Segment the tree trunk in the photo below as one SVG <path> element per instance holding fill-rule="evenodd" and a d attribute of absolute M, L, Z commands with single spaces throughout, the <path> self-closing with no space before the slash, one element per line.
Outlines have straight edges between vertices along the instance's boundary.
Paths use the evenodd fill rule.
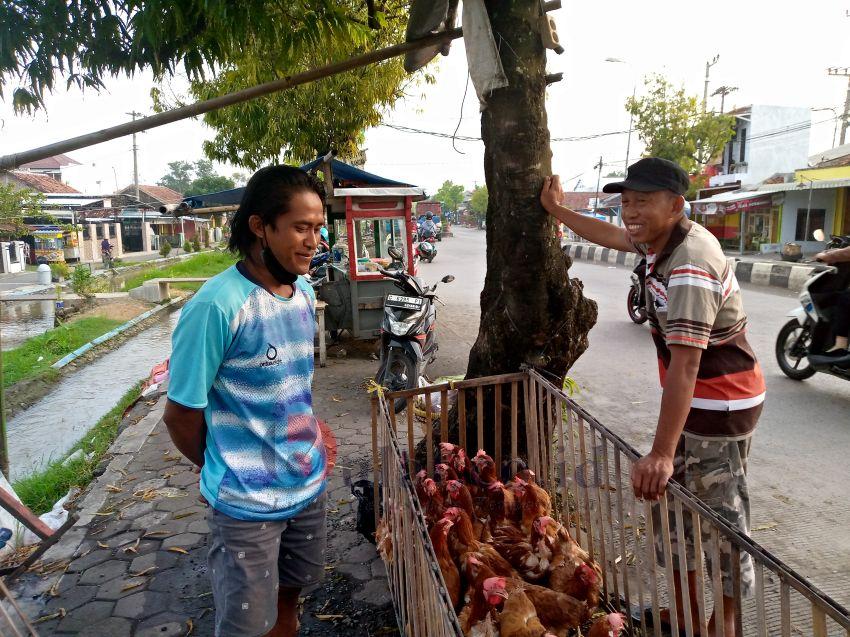
<path fill-rule="evenodd" d="M 466 377 L 472 378 L 519 371 L 523 365 L 535 368 L 560 387 L 569 368 L 588 346 L 587 334 L 597 320 L 596 303 L 584 297 L 581 281 L 569 278 L 570 259 L 561 251 L 554 223 L 538 201 L 544 177 L 551 174 L 551 153 L 545 106 L 545 50 L 536 29 L 541 4 L 536 0 L 495 0 L 487 3 L 492 28 L 510 86 L 492 92 L 482 114 L 482 135 L 485 145 L 485 174 L 489 197 L 486 219 L 487 269 L 481 300 L 481 317 L 478 337 L 470 353 Z M 475 395 L 468 395 L 466 406 L 468 451 L 474 454 L 477 437 Z M 485 449 L 493 454 L 494 392 L 485 397 Z M 502 404 L 502 449 L 509 453 L 510 420 L 507 401 Z M 518 440 L 520 456 L 525 455 L 524 415 L 520 413 Z M 450 440 L 457 440 L 457 411 L 451 413 Z M 418 446 L 417 460 L 423 465 L 425 457 L 424 444 Z M 434 426 L 434 440 L 439 442 L 439 426 Z M 503 392 L 503 401 L 509 400 L 509 392 Z"/>
<path fill-rule="evenodd" d="M 545 106 L 545 50 L 535 29 L 541 5 L 535 0 L 488 2 L 488 12 L 509 85 L 490 94 L 482 117 L 482 135 L 485 145 L 485 173 L 489 196 L 486 221 L 487 267 L 484 289 L 481 295 L 481 318 L 479 334 L 470 354 L 467 378 L 517 371 L 524 364 L 543 370 L 556 383 L 562 382 L 566 372 L 587 347 L 587 333 L 597 320 L 596 303 L 583 297 L 581 283 L 568 277 L 569 260 L 560 249 L 554 224 L 538 201 L 543 178 L 551 173 L 551 154 Z"/>

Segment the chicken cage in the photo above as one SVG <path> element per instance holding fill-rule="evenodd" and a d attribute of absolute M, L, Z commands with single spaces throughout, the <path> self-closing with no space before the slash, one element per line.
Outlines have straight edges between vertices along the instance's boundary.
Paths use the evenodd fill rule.
<path fill-rule="evenodd" d="M 503 458 L 515 473 L 520 455 L 553 502 L 552 514 L 602 568 L 602 609 L 625 614 L 624 634 L 633 636 L 696 635 L 714 610 L 723 617 L 723 582 L 718 569 L 709 569 L 702 559 L 695 560 L 696 609 L 690 609 L 689 595 L 682 596 L 684 625 L 678 625 L 675 612 L 670 613 L 669 625 L 662 628 L 659 608 L 677 609 L 674 592 L 673 546 L 678 546 L 678 558 L 685 563 L 685 541 L 680 541 L 685 518 L 692 522 L 694 556 L 708 555 L 718 565 L 721 551 L 731 554 L 733 597 L 738 635 L 778 636 L 850 637 L 850 613 L 746 535 L 741 534 L 677 483 L 671 482 L 660 501 L 652 503 L 635 499 L 631 486 L 630 466 L 640 457 L 636 450 L 590 415 L 569 396 L 536 371 L 451 382 L 406 391 L 377 393 L 372 401 L 374 484 L 376 522 L 385 530 L 378 546 L 384 560 L 400 633 L 410 637 L 460 636 L 464 634 L 442 577 L 414 485 L 415 474 L 422 468 L 433 477 L 436 444 L 444 440 L 474 452 L 490 440 L 497 467 Z M 756 580 L 752 596 L 741 592 L 740 555 L 750 555 Z M 424 402 L 425 420 L 419 423 L 411 407 L 397 415 L 392 407 L 399 397 Z M 450 435 L 450 400 L 454 399 L 457 421 L 468 424 Z M 415 463 L 417 443 L 425 446 L 425 467 Z M 525 440 L 518 440 L 520 418 L 526 422 Z M 687 571 L 680 572 L 682 590 L 687 590 Z M 716 634 L 726 637 L 722 622 L 717 622 Z"/>

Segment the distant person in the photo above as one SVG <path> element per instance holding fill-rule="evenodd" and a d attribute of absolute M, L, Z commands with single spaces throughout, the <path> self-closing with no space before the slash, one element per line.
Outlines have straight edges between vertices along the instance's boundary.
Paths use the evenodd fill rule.
<path fill-rule="evenodd" d="M 111 255 L 111 251 L 113 247 L 107 238 L 104 238 L 101 242 L 101 246 L 102 254 L 107 254 Z"/>
<path fill-rule="evenodd" d="M 436 237 L 437 233 L 437 227 L 433 219 L 433 213 L 427 213 L 425 222 L 423 223 L 421 235 L 422 240 L 430 240 Z"/>
<path fill-rule="evenodd" d="M 296 635 L 299 591 L 323 579 L 326 536 L 326 474 L 333 461 L 327 455 L 326 434 L 312 412 L 313 343 L 315 330 L 315 296 L 304 278 L 322 234 L 325 195 L 321 184 L 302 170 L 288 166 L 272 166 L 259 170 L 250 178 L 231 224 L 230 249 L 242 257 L 238 263 L 206 282 L 183 310 L 173 335 L 169 390 L 164 420 L 177 449 L 201 469 L 200 492 L 211 507 L 206 518 L 210 528 L 208 564 L 216 610 L 215 635 L 219 637 Z"/>
<path fill-rule="evenodd" d="M 657 351 L 663 396 L 652 450 L 633 465 L 632 474 L 634 497 L 658 501 L 671 478 L 683 485 L 741 533 L 749 534 L 750 512 L 746 472 L 752 436 L 763 407 L 765 385 L 762 372 L 745 335 L 747 322 L 737 281 L 715 236 L 682 214 L 690 178 L 677 164 L 660 158 L 644 158 L 629 167 L 625 181 L 605 185 L 605 193 L 622 193 L 622 227 L 580 214 L 562 206 L 563 192 L 557 175 L 545 179 L 540 202 L 549 213 L 585 239 L 612 249 L 639 253 L 646 257 L 647 311 Z M 714 635 L 714 621 L 723 621 L 727 637 L 735 636 L 734 570 L 729 544 L 722 548 L 719 565 L 707 554 L 708 569 L 720 569 L 723 587 L 723 617 L 712 616 L 708 633 Z M 706 634 L 697 621 L 696 560 L 691 516 L 685 516 L 684 530 L 690 604 L 696 633 Z M 670 515 L 675 590 L 680 628 L 684 616 L 674 515 Z M 755 576 L 750 555 L 740 552 L 740 591 L 746 597 L 754 592 Z M 664 563 L 659 506 L 654 506 L 656 552 L 659 563 Z M 669 623 L 669 610 L 661 612 L 662 622 Z"/>
<path fill-rule="evenodd" d="M 831 347 L 823 355 L 838 359 L 846 357 L 850 354 L 848 350 L 848 336 L 850 336 L 850 290 L 846 289 L 835 294 L 834 300 L 835 314 L 834 312 L 833 328 L 835 332 L 835 341 Z M 850 247 L 826 250 L 817 254 L 814 259 L 832 265 L 850 262 Z"/>

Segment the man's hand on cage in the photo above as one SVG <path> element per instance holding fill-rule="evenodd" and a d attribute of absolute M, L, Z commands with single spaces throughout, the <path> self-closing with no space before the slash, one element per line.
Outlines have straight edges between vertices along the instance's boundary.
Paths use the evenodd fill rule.
<path fill-rule="evenodd" d="M 660 499 L 666 489 L 667 484 L 673 473 L 673 459 L 653 451 L 638 460 L 632 467 L 632 480 L 634 493 L 636 498 L 655 501 Z"/>

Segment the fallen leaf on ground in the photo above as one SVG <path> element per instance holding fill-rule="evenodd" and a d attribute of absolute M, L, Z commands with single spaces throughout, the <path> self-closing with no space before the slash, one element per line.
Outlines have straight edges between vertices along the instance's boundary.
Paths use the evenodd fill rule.
<path fill-rule="evenodd" d="M 337 402 L 343 402 L 341 401 L 343 400 L 336 396 L 331 396 L 332 401 Z"/>
<path fill-rule="evenodd" d="M 753 532 L 760 531 L 764 531 L 776 529 L 778 527 L 778 523 L 770 523 L 754 527 L 750 530 Z"/>
<path fill-rule="evenodd" d="M 118 493 L 123 492 L 123 489 L 114 485 L 108 484 L 105 488 L 105 490 L 114 493 Z"/>
<path fill-rule="evenodd" d="M 106 549 L 110 548 L 108 544 L 104 543 L 105 542 L 98 541 L 97 544 L 100 548 Z"/>
<path fill-rule="evenodd" d="M 52 614 L 40 617 L 32 621 L 33 624 L 37 624 L 59 618 L 64 618 L 66 614 L 65 608 L 60 608 L 58 611 Z"/>
<path fill-rule="evenodd" d="M 186 620 L 187 628 L 186 637 L 187 637 L 193 633 L 194 627 L 192 619 L 188 619 Z"/>
<path fill-rule="evenodd" d="M 195 510 L 190 512 L 186 512 L 179 514 L 173 516 L 173 519 L 176 520 L 191 516 L 196 514 Z"/>
<path fill-rule="evenodd" d="M 188 551 L 180 547 L 171 547 L 167 549 L 168 551 L 173 552 L 184 554 L 188 554 Z"/>
<path fill-rule="evenodd" d="M 332 615 L 318 614 L 314 616 L 321 621 L 330 621 L 342 619 L 346 616 L 343 615 Z"/>
<path fill-rule="evenodd" d="M 130 576 L 135 578 L 136 577 L 141 577 L 145 576 L 158 568 L 156 566 L 152 566 L 148 568 L 136 573 L 130 573 Z"/>
<path fill-rule="evenodd" d="M 163 535 L 169 535 L 169 532 L 160 530 L 161 531 L 151 531 L 143 535 L 144 538 L 153 537 Z"/>
<path fill-rule="evenodd" d="M 139 587 L 143 585 L 146 582 L 140 582 L 136 583 L 128 584 L 123 587 L 122 586 L 121 592 L 125 592 Z"/>

